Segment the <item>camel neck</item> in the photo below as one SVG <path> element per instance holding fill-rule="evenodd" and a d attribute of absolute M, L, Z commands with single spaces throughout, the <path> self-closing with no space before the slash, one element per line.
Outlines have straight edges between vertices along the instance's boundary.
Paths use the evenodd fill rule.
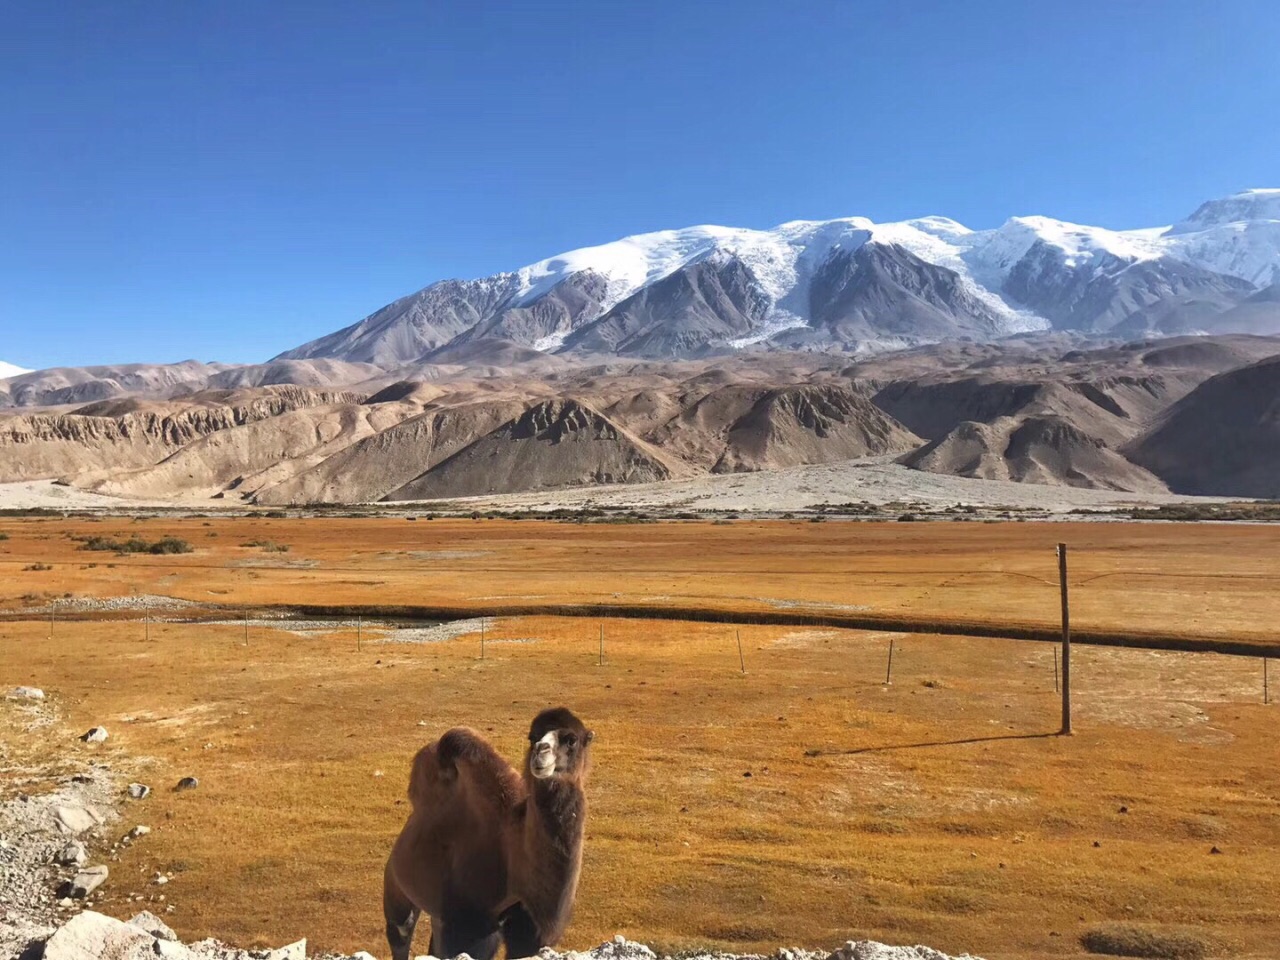
<path fill-rule="evenodd" d="M 580 787 L 576 782 L 556 777 L 540 780 L 530 777 L 528 818 L 530 826 L 547 841 L 556 852 L 568 859 L 573 859 L 579 851 L 585 816 L 585 800 Z"/>

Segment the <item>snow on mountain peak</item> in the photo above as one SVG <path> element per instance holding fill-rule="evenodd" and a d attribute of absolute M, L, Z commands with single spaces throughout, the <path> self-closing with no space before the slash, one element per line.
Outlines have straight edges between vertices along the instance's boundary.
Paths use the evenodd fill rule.
<path fill-rule="evenodd" d="M 0 360 L 0 380 L 19 376 L 33 371 Z"/>
<path fill-rule="evenodd" d="M 1217 226 L 1254 221 L 1280 221 L 1280 188 L 1255 188 L 1203 203 L 1186 219 L 1170 228 L 1170 235 L 1194 232 Z"/>

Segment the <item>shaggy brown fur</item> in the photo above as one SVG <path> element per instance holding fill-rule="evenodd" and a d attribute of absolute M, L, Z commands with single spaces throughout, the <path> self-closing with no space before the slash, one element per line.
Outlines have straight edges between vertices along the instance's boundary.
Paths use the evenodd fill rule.
<path fill-rule="evenodd" d="M 384 877 L 384 914 L 393 960 L 407 960 L 418 915 L 425 912 L 431 919 L 431 955 L 450 958 L 464 951 L 477 960 L 492 960 L 502 939 L 509 958 L 529 957 L 558 941 L 569 921 L 580 871 L 586 803 L 583 791 L 593 734 L 565 707 L 541 711 L 531 725 L 523 770 L 518 774 L 476 731 L 455 727 L 415 755 L 408 791 L 413 809 L 391 852 Z"/>

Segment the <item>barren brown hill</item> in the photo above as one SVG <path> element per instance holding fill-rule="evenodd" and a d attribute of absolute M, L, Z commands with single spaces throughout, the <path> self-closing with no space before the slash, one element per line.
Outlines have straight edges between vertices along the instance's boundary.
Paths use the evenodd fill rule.
<path fill-rule="evenodd" d="M 518 401 L 486 401 L 445 409 L 430 409 L 356 442 L 292 477 L 259 492 L 256 497 L 258 502 L 272 504 L 361 502 L 379 500 L 399 489 L 412 484 L 439 462 L 518 415 L 523 407 Z"/>
<path fill-rule="evenodd" d="M 918 471 L 1152 494 L 1164 490 L 1172 465 L 1152 472 L 1128 456 L 1171 407 L 1210 377 L 1280 353 L 1280 338 L 1229 336 L 1104 343 L 1061 332 L 990 343 L 947 343 L 849 362 L 848 356 L 760 351 L 707 360 L 570 362 L 489 338 L 460 341 L 445 350 L 477 365 L 421 363 L 371 377 L 368 364 L 288 360 L 213 374 L 234 382 L 276 377 L 361 377 L 353 391 L 283 386 L 207 390 L 174 398 L 169 379 L 75 408 L 0 414 L 0 482 L 57 479 L 94 491 L 129 497 L 276 504 L 485 495 L 602 483 L 630 483 L 843 462 L 870 456 L 895 456 Z M 1212 492 L 1236 496 L 1263 489 L 1234 469 Z M 1190 421 L 1179 418 L 1158 436 L 1168 438 Z M 1199 480 L 1182 485 L 1187 492 L 1211 489 Z"/>
<path fill-rule="evenodd" d="M 1177 493 L 1218 493 L 1280 499 L 1280 355 L 1215 377 L 1207 381 L 1174 406 L 1149 433 L 1134 443 L 1128 451 L 1130 458 L 1162 478 Z"/>
<path fill-rule="evenodd" d="M 638 483 L 669 479 L 673 472 L 659 452 L 591 408 L 570 399 L 541 402 L 427 471 L 423 476 L 387 495 L 386 499 L 399 500 L 467 496 L 479 493 L 502 493 L 533 489 L 616 483 Z"/>
<path fill-rule="evenodd" d="M 956 476 L 1151 493 L 1165 493 L 1167 489 L 1159 479 L 1061 417 L 1030 416 L 1025 418 L 1001 417 L 990 423 L 962 422 L 945 435 L 904 456 L 900 462 L 917 469 Z"/>
<path fill-rule="evenodd" d="M 712 472 L 748 472 L 796 465 L 854 459 L 870 455 L 905 452 L 918 446 L 920 439 L 854 390 L 828 386 L 799 386 L 767 391 L 743 417 L 734 422 L 727 433 L 725 448 Z"/>
<path fill-rule="evenodd" d="M 69 414 L 23 414 L 0 417 L 0 468 L 6 481 L 49 477 L 96 478 L 160 462 L 186 445 L 208 435 L 270 419 L 293 410 L 329 404 L 359 402 L 359 395 L 348 392 L 326 392 L 294 387 L 273 387 L 251 392 L 218 392 L 167 404 L 129 400 L 89 406 Z"/>

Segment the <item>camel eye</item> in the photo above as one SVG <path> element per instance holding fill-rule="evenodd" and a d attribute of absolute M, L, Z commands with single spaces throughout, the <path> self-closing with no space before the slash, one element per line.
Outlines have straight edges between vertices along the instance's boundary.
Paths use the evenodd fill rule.
<path fill-rule="evenodd" d="M 561 743 L 571 747 L 576 745 L 577 739 L 574 734 L 565 734 L 559 738 Z"/>

